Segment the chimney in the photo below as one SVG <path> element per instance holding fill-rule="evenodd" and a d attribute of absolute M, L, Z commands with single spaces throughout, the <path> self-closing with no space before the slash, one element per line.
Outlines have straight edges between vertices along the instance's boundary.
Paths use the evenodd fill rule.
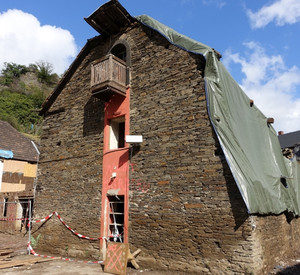
<path fill-rule="evenodd" d="M 278 136 L 285 134 L 284 133 L 284 131 L 278 131 Z"/>

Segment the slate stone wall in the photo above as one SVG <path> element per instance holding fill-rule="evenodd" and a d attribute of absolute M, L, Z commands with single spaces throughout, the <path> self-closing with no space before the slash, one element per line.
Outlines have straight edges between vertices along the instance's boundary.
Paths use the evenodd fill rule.
<path fill-rule="evenodd" d="M 90 60 L 95 60 L 104 54 L 99 46 L 96 51 L 87 55 L 46 115 L 41 140 L 39 170 L 35 209 L 35 219 L 42 219 L 54 211 L 58 212 L 66 223 L 78 233 L 91 237 L 99 237 L 100 232 L 101 194 L 102 170 L 103 127 L 104 117 L 104 101 L 91 97 L 90 86 Z M 54 216 L 42 227 L 38 224 L 33 224 L 33 229 L 38 229 L 33 236 L 38 242 L 37 251 L 66 256 L 89 258 L 99 258 L 99 243 L 80 239 L 73 234 Z"/>
<path fill-rule="evenodd" d="M 132 46 L 131 105 L 131 134 L 143 134 L 144 141 L 139 148 L 133 150 L 131 163 L 130 188 L 130 243 L 144 252 L 144 260 L 149 266 L 158 265 L 163 268 L 186 271 L 190 274 L 197 273 L 214 272 L 218 269 L 236 271 L 241 271 L 247 265 L 252 265 L 251 250 L 251 229 L 248 224 L 245 206 L 232 177 L 210 123 L 207 111 L 203 74 L 205 63 L 202 57 L 186 52 L 172 45 L 153 31 L 143 30 L 132 35 L 135 42 Z"/>
<path fill-rule="evenodd" d="M 300 225 L 298 219 L 289 220 L 285 215 L 249 216 L 245 205 L 228 166 L 221 148 L 210 123 L 207 111 L 203 74 L 205 62 L 201 57 L 186 52 L 170 44 L 163 38 L 153 31 L 143 27 L 143 31 L 130 33 L 132 55 L 130 132 L 143 135 L 144 142 L 132 151 L 130 181 L 130 242 L 134 248 L 141 248 L 144 253 L 139 258 L 149 267 L 158 266 L 165 269 L 178 270 L 192 274 L 220 274 L 220 269 L 225 274 L 254 274 L 269 270 L 276 265 L 278 261 L 298 250 L 297 248 Z"/>
<path fill-rule="evenodd" d="M 280 215 L 254 216 L 252 217 L 253 235 L 253 243 L 256 248 L 253 252 L 254 256 L 253 257 L 255 264 L 260 263 L 261 270 L 268 271 L 275 267 L 281 266 L 282 264 L 291 260 L 292 259 L 294 260 L 299 258 L 300 228 L 300 222 L 299 218 L 295 218 L 291 213 L 284 213 Z"/>
<path fill-rule="evenodd" d="M 298 220 L 293 223 L 293 229 L 283 216 L 270 216 L 267 221 L 262 217 L 249 217 L 243 201 L 226 162 L 222 151 L 210 123 L 207 111 L 203 74 L 205 62 L 202 57 L 187 52 L 172 45 L 157 33 L 141 26 L 137 25 L 124 33 L 104 40 L 87 55 L 46 116 L 41 144 L 40 172 L 35 207 L 35 219 L 43 218 L 53 211 L 58 211 L 68 225 L 80 233 L 90 236 L 99 236 L 100 226 L 104 103 L 100 100 L 92 98 L 90 90 L 90 63 L 106 54 L 117 39 L 124 39 L 130 44 L 131 54 L 130 134 L 143 135 L 144 143 L 131 149 L 129 199 L 129 241 L 132 251 L 139 247 L 143 252 L 138 258 L 142 267 L 149 267 L 159 270 L 164 269 L 174 270 L 191 274 L 220 274 L 220 269 L 225 274 L 247 274 L 269 268 L 274 261 L 272 257 L 273 244 L 265 240 L 272 233 L 277 242 L 288 252 L 288 245 L 282 241 L 280 234 L 284 234 L 289 244 L 296 236 Z M 37 250 L 62 255 L 90 258 L 99 256 L 99 243 L 79 239 L 66 229 L 54 216 L 33 235 L 39 241 Z M 281 257 L 279 251 L 273 251 L 276 256 Z M 292 236 L 286 233 L 290 230 L 294 232 Z M 278 228 L 278 236 L 272 228 Z"/>

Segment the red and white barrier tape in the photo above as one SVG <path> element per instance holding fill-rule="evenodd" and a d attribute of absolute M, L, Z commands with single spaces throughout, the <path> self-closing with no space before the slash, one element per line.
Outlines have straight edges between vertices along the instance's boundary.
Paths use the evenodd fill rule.
<path fill-rule="evenodd" d="M 53 212 L 49 215 L 43 219 L 34 221 L 31 222 L 33 223 L 44 222 L 51 218 L 54 214 L 56 215 L 58 219 L 62 222 L 62 224 L 74 234 L 78 237 L 84 239 L 95 241 L 103 239 L 104 240 L 109 240 L 111 238 L 120 237 L 123 233 L 117 235 L 117 236 L 99 237 L 96 238 L 88 237 L 84 235 L 78 233 L 65 223 L 59 214 L 55 211 L 56 212 Z M 28 227 L 30 227 L 30 221 L 28 224 Z"/>
<path fill-rule="evenodd" d="M 53 215 L 54 214 L 57 212 L 52 212 L 52 213 L 44 218 L 44 219 L 33 221 L 31 221 L 37 223 L 40 222 L 44 222 L 51 218 Z M 28 223 L 28 227 L 30 227 L 30 223 Z"/>
<path fill-rule="evenodd" d="M 65 227 L 68 229 L 74 234 L 78 237 L 81 238 L 96 241 L 94 240 L 99 240 L 104 238 L 98 237 L 99 238 L 94 238 L 88 237 L 84 235 L 78 233 L 65 223 L 61 217 L 56 211 L 55 214 Z"/>
<path fill-rule="evenodd" d="M 59 259 L 67 261 L 72 261 L 80 263 L 95 264 L 101 264 L 104 262 L 102 261 L 83 261 L 71 259 L 70 258 L 58 257 L 50 256 L 38 254 L 34 251 L 29 241 L 28 245 L 28 249 L 32 255 L 41 257 L 55 259 Z"/>

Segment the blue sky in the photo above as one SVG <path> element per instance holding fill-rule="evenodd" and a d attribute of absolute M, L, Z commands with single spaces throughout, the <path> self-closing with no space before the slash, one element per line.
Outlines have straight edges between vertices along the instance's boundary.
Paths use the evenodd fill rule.
<path fill-rule="evenodd" d="M 137 0 L 119 0 L 132 16 L 144 14 L 149 15 L 179 32 L 214 48 L 223 55 L 222 61 L 239 84 L 266 116 L 275 118 L 274 129 L 288 132 L 300 130 L 300 0 L 294 0 L 158 0 L 147 1 Z M 0 2 L 0 69 L 4 61 L 27 65 L 42 60 L 52 63 L 57 73 L 63 73 L 74 59 L 87 40 L 98 34 L 82 19 L 88 16 L 106 1 L 100 0 L 77 1 L 63 0 L 42 1 L 38 0 L 11 0 Z"/>

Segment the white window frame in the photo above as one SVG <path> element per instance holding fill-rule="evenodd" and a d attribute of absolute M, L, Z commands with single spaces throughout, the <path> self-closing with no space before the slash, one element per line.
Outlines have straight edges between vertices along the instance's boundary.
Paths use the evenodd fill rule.
<path fill-rule="evenodd" d="M 109 150 L 114 150 L 119 148 L 119 124 L 125 122 L 125 116 L 121 116 L 123 117 L 114 118 L 116 119 L 111 119 L 109 125 L 110 129 L 109 134 Z M 125 133 L 124 136 L 125 138 Z"/>

